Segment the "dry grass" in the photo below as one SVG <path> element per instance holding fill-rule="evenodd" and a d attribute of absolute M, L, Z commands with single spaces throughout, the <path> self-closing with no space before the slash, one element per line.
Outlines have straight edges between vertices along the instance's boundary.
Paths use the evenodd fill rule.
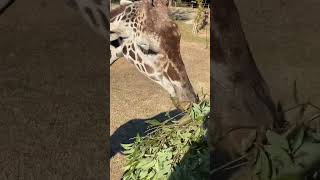
<path fill-rule="evenodd" d="M 190 42 L 197 43 L 200 45 L 204 45 L 205 48 L 207 43 L 208 47 L 210 44 L 210 29 L 209 25 L 208 25 L 196 35 L 192 33 L 192 25 L 190 24 L 186 24 L 185 22 L 177 21 L 175 22 L 178 24 L 181 35 L 183 40 L 187 42 Z"/>

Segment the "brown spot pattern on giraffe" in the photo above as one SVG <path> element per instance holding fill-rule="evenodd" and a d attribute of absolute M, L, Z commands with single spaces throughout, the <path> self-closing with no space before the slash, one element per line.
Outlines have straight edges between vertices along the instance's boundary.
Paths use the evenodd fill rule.
<path fill-rule="evenodd" d="M 171 79 L 171 80 L 175 81 L 179 81 L 180 79 L 178 72 L 177 72 L 171 64 L 169 64 L 169 66 L 167 70 L 168 75 Z"/>
<path fill-rule="evenodd" d="M 142 59 L 139 55 L 138 53 L 137 55 L 137 59 L 141 64 L 142 60 Z"/>
<path fill-rule="evenodd" d="M 145 72 L 145 68 L 141 65 L 141 68 L 143 72 Z"/>
<path fill-rule="evenodd" d="M 122 50 L 123 54 L 127 54 L 127 47 L 125 45 Z"/>
<path fill-rule="evenodd" d="M 129 52 L 129 56 L 133 59 L 135 60 L 136 58 L 135 59 L 135 54 L 131 49 Z"/>
<path fill-rule="evenodd" d="M 150 74 L 151 74 L 155 71 L 147 64 L 144 64 L 145 67 L 147 72 Z"/>
<path fill-rule="evenodd" d="M 163 73 L 164 76 L 169 80 L 170 80 L 169 75 L 168 77 L 167 73 Z"/>
<path fill-rule="evenodd" d="M 127 9 L 126 7 L 125 13 L 130 13 L 131 9 L 129 6 Z"/>
<path fill-rule="evenodd" d="M 137 64 L 135 64 L 137 68 L 141 71 L 140 66 Z"/>

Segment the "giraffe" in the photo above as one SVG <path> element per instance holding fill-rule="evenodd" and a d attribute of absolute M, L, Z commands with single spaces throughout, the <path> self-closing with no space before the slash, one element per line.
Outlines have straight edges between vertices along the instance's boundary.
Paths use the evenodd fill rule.
<path fill-rule="evenodd" d="M 180 40 L 181 36 L 177 25 L 169 17 L 168 0 L 145 0 L 132 2 L 125 0 L 121 0 L 119 7 L 110 11 L 110 3 L 106 0 L 66 0 L 66 5 L 76 10 L 80 11 L 80 13 L 94 31 L 102 36 L 107 41 L 110 37 L 110 49 L 111 55 L 110 62 L 110 66 L 116 61 L 122 57 L 135 66 L 137 70 L 151 80 L 155 82 L 165 89 L 169 94 L 175 106 L 180 109 L 184 109 L 185 105 L 198 101 L 198 99 L 189 80 L 180 52 Z M 8 2 L 12 2 L 15 0 L 0 0 L 0 2 L 4 1 Z M 110 29 L 107 27 L 110 22 Z"/>
<path fill-rule="evenodd" d="M 136 1 L 125 6 L 121 5 L 110 12 L 110 47 L 112 54 L 110 61 L 111 65 L 120 58 L 123 57 L 130 63 L 136 67 L 136 69 L 148 78 L 161 86 L 167 91 L 177 108 L 181 109 L 191 102 L 197 102 L 198 99 L 190 82 L 180 52 L 180 40 L 181 36 L 177 24 L 172 21 L 169 17 L 168 0 L 155 0 L 153 1 L 143 0 L 141 1 Z"/>

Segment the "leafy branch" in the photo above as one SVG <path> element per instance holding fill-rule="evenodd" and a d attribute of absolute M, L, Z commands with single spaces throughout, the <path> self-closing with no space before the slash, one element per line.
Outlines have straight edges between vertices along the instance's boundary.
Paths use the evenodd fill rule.
<path fill-rule="evenodd" d="M 179 121 L 175 120 L 175 117 L 172 117 L 163 122 L 159 122 L 158 120 L 151 120 L 147 122 L 149 125 L 148 134 L 144 137 L 136 136 L 133 144 L 122 144 L 126 160 L 125 172 L 123 178 L 125 180 L 133 180 L 137 179 L 142 180 L 155 179 L 187 179 L 191 178 L 198 179 L 205 179 L 209 174 L 208 146 L 204 138 L 206 135 L 206 129 L 204 129 L 203 124 L 206 118 L 208 118 L 210 110 L 210 105 L 208 100 L 204 96 L 202 101 L 197 104 L 194 103 Z"/>

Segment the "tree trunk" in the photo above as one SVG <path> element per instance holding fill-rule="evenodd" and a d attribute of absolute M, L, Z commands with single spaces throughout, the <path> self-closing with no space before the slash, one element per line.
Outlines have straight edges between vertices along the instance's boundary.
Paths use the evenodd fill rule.
<path fill-rule="evenodd" d="M 212 169 L 229 161 L 237 156 L 244 153 L 246 140 L 257 130 L 258 137 L 262 137 L 267 128 L 272 128 L 277 121 L 278 117 L 275 106 L 269 92 L 269 88 L 259 72 L 251 53 L 241 25 L 239 14 L 233 0 L 215 0 L 213 3 L 211 17 L 213 21 L 211 28 L 212 36 L 211 54 L 212 54 L 211 68 L 212 98 L 212 118 L 209 124 L 209 142 L 211 150 L 211 159 Z M 222 175 L 215 174 L 211 175 L 213 179 L 227 179 L 223 172 Z M 226 174 L 229 175 L 230 171 Z"/>

